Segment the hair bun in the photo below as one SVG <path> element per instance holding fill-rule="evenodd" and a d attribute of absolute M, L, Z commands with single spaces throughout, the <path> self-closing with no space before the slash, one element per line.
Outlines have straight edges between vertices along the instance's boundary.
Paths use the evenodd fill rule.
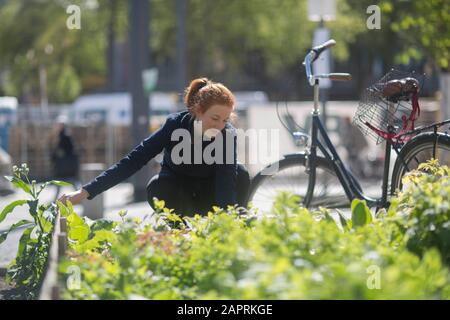
<path fill-rule="evenodd" d="M 196 96 L 197 93 L 204 87 L 208 85 L 209 81 L 210 80 L 205 77 L 201 78 L 199 78 L 192 80 L 185 93 L 185 104 L 189 106 L 191 106 L 195 104 Z"/>
<path fill-rule="evenodd" d="M 189 85 L 185 90 L 184 101 L 188 109 L 192 112 L 194 108 L 199 108 L 204 111 L 214 104 L 222 104 L 227 105 L 234 108 L 235 100 L 233 95 L 230 90 L 220 83 L 214 82 L 205 77 L 192 80 Z M 199 92 L 203 87 L 208 87 L 203 90 Z"/>

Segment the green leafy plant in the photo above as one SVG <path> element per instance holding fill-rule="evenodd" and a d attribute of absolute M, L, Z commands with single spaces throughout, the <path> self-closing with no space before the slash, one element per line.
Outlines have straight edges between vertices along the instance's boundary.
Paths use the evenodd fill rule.
<path fill-rule="evenodd" d="M 225 209 L 213 207 L 206 217 L 195 215 L 191 217 L 178 216 L 161 201 L 155 199 L 156 212 L 141 219 L 129 219 L 125 210 L 119 212 L 120 221 L 114 222 L 102 219 L 94 221 L 76 214 L 71 203 L 49 206 L 49 217 L 57 208 L 61 216 L 67 218 L 69 250 L 59 269 L 61 276 L 67 280 L 75 265 L 81 273 L 80 287 L 66 287 L 62 297 L 69 299 L 128 299 L 132 298 L 161 299 L 450 299 L 450 274 L 448 268 L 448 236 L 450 213 L 450 182 L 448 178 L 450 170 L 434 161 L 422 165 L 403 180 L 408 187 L 394 199 L 389 210 L 372 215 L 364 200 L 353 200 L 350 218 L 339 212 L 335 218 L 325 208 L 312 213 L 298 205 L 298 196 L 281 192 L 272 209 L 273 215 L 266 217 L 260 216 L 255 208 L 244 209 L 230 206 Z M 23 261 L 15 259 L 25 276 L 24 259 L 40 268 L 46 259 L 30 261 L 48 250 L 50 230 L 39 238 L 27 236 L 27 253 L 22 252 Z M 28 181 L 21 168 L 14 181 Z M 47 206 L 30 206 L 36 209 L 37 217 L 40 209 Z M 33 228 L 39 225 L 46 226 L 39 218 Z M 11 212 L 20 203 L 1 212 Z M 33 183 L 26 183 L 26 187 L 33 191 Z"/>
<path fill-rule="evenodd" d="M 390 216 L 395 218 L 405 236 L 408 248 L 417 254 L 422 255 L 430 248 L 434 248 L 438 249 L 444 261 L 450 266 L 450 168 L 446 166 L 440 166 L 438 160 L 431 160 L 420 165 L 418 170 L 412 172 L 403 178 L 403 183 L 406 187 L 403 192 L 399 193 L 397 198 L 393 200 L 392 204 L 389 210 Z"/>
<path fill-rule="evenodd" d="M 44 189 L 50 184 L 62 186 L 71 185 L 65 182 L 54 180 L 38 185 L 34 180 L 30 182 L 29 177 L 29 169 L 25 163 L 18 167 L 13 165 L 13 175 L 4 177 L 16 188 L 23 191 L 28 197 L 28 199 L 16 200 L 4 207 L 0 214 L 0 223 L 19 206 L 27 205 L 31 219 L 24 219 L 11 225 L 9 230 L 0 235 L 0 244 L 6 240 L 9 234 L 20 227 L 26 227 L 19 241 L 19 246 L 16 258 L 9 266 L 6 279 L 10 283 L 14 285 L 17 297 L 23 299 L 31 299 L 36 297 L 47 258 L 55 216 L 55 207 L 51 204 L 40 204 L 39 200 L 39 196 Z"/>
<path fill-rule="evenodd" d="M 159 201 L 156 212 L 148 223 L 124 218 L 112 229 L 116 240 L 107 248 L 78 251 L 76 246 L 72 246 L 66 259 L 60 266 L 60 274 L 67 278 L 69 268 L 76 266 L 81 270 L 81 283 L 79 288 L 66 290 L 63 294 L 66 299 L 128 299 L 137 297 L 151 299 L 425 299 L 450 299 L 449 272 L 435 248 L 425 249 L 423 255 L 419 256 L 409 251 L 406 240 L 397 221 L 385 213 L 374 219 L 363 201 L 353 201 L 352 218 L 342 218 L 341 224 L 336 223 L 325 209 L 313 214 L 306 209 L 298 206 L 296 196 L 282 192 L 272 209 L 274 214 L 269 218 L 259 216 L 256 210 L 249 210 L 243 215 L 237 207 L 213 208 L 206 217 L 177 217 Z M 380 271 L 379 287 L 371 285 L 371 271 L 374 267 Z"/>
<path fill-rule="evenodd" d="M 61 217 L 65 217 L 67 220 L 69 246 L 74 250 L 80 253 L 93 251 L 102 252 L 110 247 L 115 241 L 115 234 L 112 230 L 117 227 L 117 223 L 103 219 L 95 220 L 96 221 L 91 220 L 87 217 L 81 217 L 77 214 L 76 214 L 70 201 L 65 204 L 58 201 L 57 204 Z M 126 212 L 122 211 L 118 213 L 122 217 L 126 216 Z"/>

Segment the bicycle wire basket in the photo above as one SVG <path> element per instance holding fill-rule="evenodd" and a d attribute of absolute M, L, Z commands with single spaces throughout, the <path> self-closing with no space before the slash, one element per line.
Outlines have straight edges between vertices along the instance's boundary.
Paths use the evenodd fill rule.
<path fill-rule="evenodd" d="M 403 133 L 409 129 L 414 129 L 414 122 L 420 114 L 420 109 L 418 105 L 418 93 L 423 84 L 423 75 L 412 72 L 405 72 L 392 69 L 376 83 L 365 90 L 362 96 L 353 119 L 353 124 L 357 126 L 363 134 L 375 140 L 377 144 L 385 140 L 390 139 L 396 142 L 396 137 Z M 387 95 L 388 90 L 387 86 L 390 86 L 399 84 L 406 79 L 416 79 L 418 85 L 416 92 L 403 92 L 401 89 L 397 94 L 391 95 Z M 397 142 L 402 141 L 399 137 Z"/>

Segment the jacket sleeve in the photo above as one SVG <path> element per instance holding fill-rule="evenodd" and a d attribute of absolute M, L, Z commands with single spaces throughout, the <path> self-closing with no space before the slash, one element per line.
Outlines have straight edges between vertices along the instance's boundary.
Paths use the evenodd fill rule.
<path fill-rule="evenodd" d="M 123 181 L 138 171 L 152 159 L 161 152 L 170 141 L 171 134 L 176 127 L 176 119 L 168 117 L 164 125 L 144 140 L 138 145 L 122 159 L 88 183 L 82 186 L 90 195 L 87 199 L 91 200 L 97 195 L 109 189 Z"/>
<path fill-rule="evenodd" d="M 233 205 L 237 203 L 236 182 L 237 184 L 237 137 L 235 129 L 232 127 L 225 130 L 223 148 L 224 148 L 223 157 L 223 164 L 216 164 L 215 173 L 216 176 L 215 181 L 215 199 L 218 206 L 225 209 L 229 205 Z M 227 156 L 227 153 L 232 153 Z"/>

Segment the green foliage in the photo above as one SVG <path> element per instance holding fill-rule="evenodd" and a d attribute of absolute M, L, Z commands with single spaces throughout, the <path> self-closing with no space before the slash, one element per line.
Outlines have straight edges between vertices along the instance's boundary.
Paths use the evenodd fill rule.
<path fill-rule="evenodd" d="M 17 200 L 4 207 L 0 214 L 0 223 L 6 219 L 8 215 L 12 213 L 16 207 L 23 205 L 28 205 L 30 215 L 33 220 L 21 220 L 13 224 L 8 231 L 0 235 L 0 244 L 5 241 L 10 233 L 20 227 L 28 225 L 20 238 L 18 251 L 15 259 L 8 268 L 7 277 L 7 281 L 15 286 L 16 291 L 11 298 L 30 299 L 36 298 L 46 264 L 56 212 L 53 204 L 43 205 L 39 204 L 39 196 L 48 184 L 63 185 L 68 185 L 65 182 L 53 180 L 42 184 L 38 187 L 35 180 L 30 182 L 28 177 L 29 169 L 25 163 L 21 167 L 13 166 L 13 176 L 4 177 L 9 181 L 18 189 L 23 191 L 29 198 L 22 200 Z"/>
<path fill-rule="evenodd" d="M 47 0 L 37 1 L 15 0 L 9 0 L 0 5 L 0 36 L 2 40 L 0 44 L 0 63 L 5 74 L 4 90 L 7 95 L 21 96 L 25 94 L 39 95 L 39 68 L 45 68 L 47 72 L 48 92 L 49 101 L 53 103 L 70 102 L 80 94 L 82 89 L 88 90 L 97 88 L 105 82 L 106 64 L 106 26 L 108 10 L 103 10 L 107 2 L 100 0 L 101 7 L 92 9 L 85 0 L 73 0 L 70 4 L 81 5 L 81 30 L 69 30 L 66 26 L 66 21 L 69 16 L 66 12 L 67 3 L 59 1 Z"/>
<path fill-rule="evenodd" d="M 108 33 L 115 32 L 117 45 L 125 45 L 128 34 L 129 1 L 124 0 L 108 1 L 98 1 L 98 7 L 91 7 L 88 0 L 74 0 L 69 3 L 81 6 L 81 30 L 70 30 L 66 28 L 66 10 L 67 2 L 48 0 L 35 1 L 23 0 L 6 0 L 0 7 L 0 39 L 0 63 L 5 72 L 4 90 L 8 95 L 21 96 L 28 93 L 39 96 L 39 68 L 43 65 L 47 70 L 49 102 L 70 102 L 80 93 L 106 86 L 107 68 Z M 266 81 L 293 67 L 297 68 L 307 48 L 311 46 L 313 30 L 317 27 L 317 23 L 309 21 L 307 14 L 307 0 L 289 0 L 216 0 L 212 1 L 188 0 L 186 18 L 187 53 L 188 78 L 204 75 L 219 77 L 224 81 L 230 78 L 235 80 L 236 73 Z M 151 0 L 150 19 L 151 36 L 149 42 L 154 60 L 159 66 L 173 63 L 176 53 L 176 0 Z M 356 35 L 365 32 L 365 10 L 355 13 L 347 0 L 337 0 L 338 20 L 327 23 L 339 45 L 333 51 L 338 60 L 345 60 L 349 55 L 349 44 L 356 40 Z"/>
<path fill-rule="evenodd" d="M 70 102 L 82 92 L 94 90 L 105 86 L 107 81 L 108 34 L 114 31 L 117 45 L 125 45 L 128 34 L 128 0 L 98 1 L 98 6 L 92 8 L 87 0 L 74 0 L 69 3 L 80 5 L 82 10 L 81 30 L 68 30 L 65 24 L 68 17 L 66 10 L 67 2 L 48 0 L 35 1 L 23 0 L 5 0 L 0 7 L 0 63 L 4 72 L 4 81 L 1 89 L 8 95 L 21 96 L 28 94 L 39 96 L 39 67 L 45 67 L 47 71 L 49 102 Z M 205 75 L 227 82 L 235 81 L 236 74 L 241 74 L 264 83 L 296 68 L 310 45 L 317 23 L 308 20 L 306 0 L 218 0 L 212 1 L 188 0 L 186 21 L 188 78 Z M 337 20 L 325 23 L 339 44 L 332 50 L 336 59 L 342 61 L 351 56 L 357 62 L 362 59 L 361 64 L 370 66 L 376 57 L 387 67 L 393 66 L 395 55 L 397 63 L 406 64 L 411 59 L 430 58 L 441 68 L 449 71 L 450 51 L 450 2 L 446 0 L 420 0 L 402 1 L 382 0 L 375 2 L 371 0 L 337 0 Z M 167 65 L 174 61 L 176 53 L 176 2 L 172 0 L 151 0 L 151 36 L 149 41 L 154 61 L 159 65 Z M 381 8 L 381 29 L 370 30 L 366 28 L 367 8 L 375 4 Z M 360 77 L 371 70 L 362 70 Z"/>
<path fill-rule="evenodd" d="M 372 220 L 372 216 L 370 211 L 365 201 L 365 200 L 354 199 L 352 202 L 351 208 L 352 214 L 352 225 L 354 228 L 362 226 L 369 224 Z"/>
<path fill-rule="evenodd" d="M 298 205 L 299 197 L 286 193 L 280 194 L 272 209 L 273 216 L 262 218 L 254 208 L 244 209 L 230 206 L 225 210 L 214 206 L 207 216 L 180 217 L 166 208 L 164 201 L 155 200 L 156 211 L 142 220 L 128 218 L 126 211 L 119 211 L 120 222 L 102 220 L 94 221 L 76 214 L 71 203 L 46 206 L 39 204 L 38 193 L 50 183 L 64 184 L 58 181 L 51 181 L 38 187 L 35 182 L 28 182 L 28 167 L 14 168 L 14 176 L 9 178 L 21 190 L 29 190 L 30 200 L 17 201 L 5 207 L 0 214 L 2 221 L 18 206 L 28 204 L 35 225 L 26 228 L 20 240 L 17 258 L 8 270 L 8 279 L 17 283 L 19 298 L 34 298 L 46 262 L 56 209 L 68 221 L 69 252 L 60 266 L 61 276 L 66 277 L 75 265 L 81 272 L 80 288 L 67 288 L 62 295 L 69 299 L 129 299 L 137 296 L 152 299 L 450 299 L 449 247 L 450 193 L 449 168 L 440 166 L 435 159 L 422 165 L 404 178 L 405 189 L 394 198 L 388 212 L 380 212 L 373 218 L 365 202 L 357 199 L 352 202 L 352 214 L 350 218 L 339 212 L 334 218 L 327 209 L 321 209 L 312 213 Z M 16 228 L 30 221 L 19 221 L 10 228 Z"/>
<path fill-rule="evenodd" d="M 226 210 L 215 208 L 206 216 L 179 217 L 164 208 L 164 201 L 157 202 L 157 211 L 148 222 L 123 219 L 113 230 L 117 240 L 107 248 L 79 251 L 72 246 L 69 256 L 59 268 L 64 277 L 71 266 L 78 266 L 82 274 L 81 288 L 64 291 L 64 297 L 70 299 L 128 299 L 136 296 L 153 299 L 450 299 L 449 272 L 436 249 L 424 250 L 421 257 L 409 251 L 402 227 L 397 218 L 383 213 L 379 218 L 372 218 L 365 203 L 358 200 L 353 202 L 352 219 L 347 219 L 342 215 L 341 223 L 337 224 L 325 209 L 313 214 L 306 209 L 298 206 L 298 197 L 282 192 L 273 208 L 273 217 L 260 217 L 253 208 L 243 211 L 235 207 L 230 207 Z"/>
<path fill-rule="evenodd" d="M 57 204 L 61 217 L 66 217 L 68 229 L 68 237 L 69 245 L 75 250 L 80 253 L 94 251 L 101 252 L 111 246 L 116 240 L 115 234 L 112 230 L 116 227 L 116 223 L 114 222 L 101 219 L 96 221 L 92 221 L 86 217 L 81 217 L 74 212 L 73 207 L 69 201 L 66 205 L 58 201 Z"/>
<path fill-rule="evenodd" d="M 406 186 L 404 189 L 392 203 L 389 212 L 391 216 L 396 216 L 399 224 L 401 225 L 407 241 L 407 247 L 413 252 L 422 255 L 430 248 L 437 248 L 446 264 L 450 266 L 450 169 L 446 166 L 439 166 L 438 160 L 431 160 L 426 163 L 421 164 L 418 171 L 413 172 L 404 177 L 403 182 Z"/>
<path fill-rule="evenodd" d="M 397 32 L 401 35 L 401 39 L 407 41 L 411 48 L 403 53 L 402 59 L 406 62 L 411 58 L 416 58 L 424 56 L 433 60 L 437 66 L 448 71 L 450 68 L 450 2 L 446 0 L 431 0 L 427 1 L 417 0 L 407 1 L 407 7 L 403 10 L 397 12 L 398 16 L 397 20 L 392 26 L 393 31 Z"/>

